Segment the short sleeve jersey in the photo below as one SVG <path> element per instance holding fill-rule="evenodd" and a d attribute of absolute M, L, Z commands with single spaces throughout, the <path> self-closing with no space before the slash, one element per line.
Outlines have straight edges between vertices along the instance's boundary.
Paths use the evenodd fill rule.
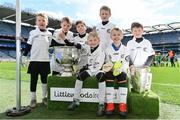
<path fill-rule="evenodd" d="M 133 63 L 135 67 L 143 67 L 148 57 L 155 54 L 154 49 L 153 51 L 152 45 L 149 40 L 148 40 L 144 38 L 143 37 L 143 41 L 139 42 L 141 43 L 136 42 L 135 38 L 134 38 L 127 43 L 127 47 L 129 52 L 130 58 Z"/>
<path fill-rule="evenodd" d="M 100 38 L 100 46 L 104 49 L 106 49 L 109 45 L 110 43 L 111 45 L 112 41 L 110 38 L 110 33 L 111 31 L 115 26 L 113 23 L 109 22 L 105 25 L 104 25 L 101 23 L 99 23 L 96 27 L 97 32 Z"/>
<path fill-rule="evenodd" d="M 50 61 L 49 54 L 48 50 L 51 43 L 52 36 L 51 32 L 48 31 L 42 32 L 38 29 L 40 28 L 35 28 L 37 29 L 33 30 L 29 33 L 29 37 L 27 43 L 31 45 L 32 47 L 31 46 L 30 57 L 30 61 Z"/>

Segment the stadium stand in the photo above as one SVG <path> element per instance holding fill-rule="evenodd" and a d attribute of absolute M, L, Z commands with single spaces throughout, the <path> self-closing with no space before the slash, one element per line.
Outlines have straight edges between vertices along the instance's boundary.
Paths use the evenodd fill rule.
<path fill-rule="evenodd" d="M 161 24 L 150 26 L 144 26 L 144 37 L 150 40 L 152 44 L 154 49 L 157 51 L 161 51 L 166 52 L 170 50 L 174 51 L 178 54 L 180 54 L 180 22 L 172 22 L 174 23 L 165 24 Z M 15 8 L 8 7 L 0 5 L 0 49 L 8 50 L 10 51 L 15 50 L 16 45 L 15 44 L 15 22 L 12 22 L 13 21 L 15 21 Z M 33 29 L 34 29 L 35 22 L 34 21 L 35 17 L 35 13 L 27 11 L 22 11 L 22 22 L 28 25 L 22 25 L 21 29 L 22 39 L 23 37 L 21 47 L 24 48 L 25 43 L 27 40 L 29 32 Z M 60 22 L 59 20 L 53 18 L 49 18 L 49 23 L 48 27 L 53 33 L 53 30 L 59 28 Z M 125 35 L 122 42 L 126 45 L 127 41 L 131 39 L 132 39 L 131 29 L 124 29 L 124 35 Z M 70 31 L 76 32 L 76 31 L 74 23 Z M 87 27 L 87 32 L 89 32 L 94 28 Z M 8 21 L 12 21 L 10 22 L 6 22 Z"/>

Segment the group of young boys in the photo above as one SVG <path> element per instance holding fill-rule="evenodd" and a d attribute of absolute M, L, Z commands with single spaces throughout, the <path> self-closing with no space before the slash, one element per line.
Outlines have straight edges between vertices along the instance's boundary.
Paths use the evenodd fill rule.
<path fill-rule="evenodd" d="M 53 36 L 46 28 L 48 24 L 48 17 L 44 14 L 38 14 L 36 18 L 36 22 L 37 28 L 31 31 L 27 44 L 26 51 L 22 54 L 26 56 L 30 50 L 30 63 L 28 68 L 28 72 L 31 76 L 30 90 L 31 96 L 31 100 L 30 105 L 32 108 L 36 107 L 36 89 L 38 77 L 39 73 L 41 77 L 42 87 L 42 100 L 43 104 L 47 105 L 46 90 L 47 92 L 47 77 L 51 70 L 53 75 L 60 74 L 63 68 L 56 63 L 54 57 L 52 57 L 50 66 L 50 60 L 48 50 L 50 46 L 75 46 L 78 50 L 79 61 L 78 62 L 78 70 L 77 79 L 75 83 L 74 96 L 72 103 L 68 106 L 68 110 L 73 110 L 80 105 L 80 95 L 84 80 L 90 76 L 94 76 L 98 79 L 99 97 L 99 103 L 97 111 L 97 115 L 101 116 L 105 113 L 109 115 L 113 114 L 114 108 L 114 83 L 116 78 L 119 89 L 120 98 L 119 105 L 119 112 L 121 116 L 126 116 L 127 112 L 127 105 L 126 107 L 128 89 L 127 88 L 127 76 L 128 70 L 130 70 L 130 74 L 134 75 L 136 68 L 140 68 L 149 67 L 154 55 L 154 51 L 150 42 L 142 37 L 143 31 L 143 27 L 140 23 L 134 22 L 131 27 L 132 33 L 134 37 L 127 44 L 125 47 L 121 42 L 123 38 L 123 32 L 112 23 L 108 21 L 111 15 L 111 9 L 107 6 L 102 6 L 100 9 L 100 15 L 102 22 L 97 25 L 95 30 L 89 33 L 86 33 L 86 26 L 84 22 L 79 20 L 75 23 L 78 34 L 76 36 L 70 31 L 71 23 L 68 17 L 62 18 L 61 23 L 61 29 L 55 30 Z M 105 105 L 105 97 L 107 101 Z"/>

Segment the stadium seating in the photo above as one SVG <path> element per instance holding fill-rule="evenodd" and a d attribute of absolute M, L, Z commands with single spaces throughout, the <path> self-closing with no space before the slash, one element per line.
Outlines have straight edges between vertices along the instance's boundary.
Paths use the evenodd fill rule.
<path fill-rule="evenodd" d="M 7 61 L 8 59 L 8 61 L 11 60 L 15 59 L 16 54 L 14 50 L 10 50 L 0 49 L 0 61 L 3 60 Z"/>
<path fill-rule="evenodd" d="M 15 31 L 15 24 L 6 22 L 0 21 L 0 35 L 13 36 L 15 36 L 16 32 Z M 34 30 L 34 27 L 28 26 L 23 26 L 21 27 L 22 31 L 21 29 L 22 37 L 26 37 L 26 39 L 29 35 L 29 33 L 33 28 Z"/>
<path fill-rule="evenodd" d="M 180 47 L 179 49 L 180 43 L 180 31 L 173 31 L 169 32 L 164 32 L 154 33 L 144 34 L 144 37 L 148 39 L 152 44 L 155 51 L 165 51 L 174 50 L 178 55 L 180 52 Z M 11 23 L 0 21 L 0 48 L 4 48 L 6 47 L 12 49 L 12 47 L 15 51 L 15 43 L 11 42 L 15 40 L 15 24 L 13 23 Z M 29 35 L 29 32 L 33 29 L 35 28 L 31 26 L 26 26 L 22 25 L 22 37 L 26 39 L 25 40 L 26 42 Z M 123 37 L 122 43 L 126 45 L 128 41 L 132 39 L 132 36 L 127 36 L 127 35 Z M 25 43 L 22 43 L 22 48 L 26 47 L 25 46 Z M 90 31 L 90 27 L 89 29 L 88 33 Z M 74 30 L 75 33 L 75 29 L 71 29 Z"/>
<path fill-rule="evenodd" d="M 13 24 L 8 23 L 0 21 L 0 35 L 5 35 L 9 36 L 10 35 L 15 36 L 15 25 Z"/>

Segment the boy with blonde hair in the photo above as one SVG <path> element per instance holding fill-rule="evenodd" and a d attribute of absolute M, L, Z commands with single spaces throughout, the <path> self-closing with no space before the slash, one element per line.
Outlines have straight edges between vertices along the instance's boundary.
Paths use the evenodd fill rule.
<path fill-rule="evenodd" d="M 127 50 L 125 46 L 121 43 L 121 41 L 123 38 L 123 32 L 118 28 L 113 28 L 111 31 L 111 38 L 113 41 L 113 43 L 107 48 L 105 52 L 106 56 L 106 64 L 103 65 L 103 69 L 106 73 L 105 72 L 106 82 L 106 94 L 107 104 L 106 109 L 105 111 L 107 115 L 111 115 L 113 112 L 115 108 L 114 105 L 114 84 L 116 78 L 119 89 L 119 96 L 118 94 L 120 100 L 119 103 L 119 112 L 121 116 L 126 116 L 127 110 L 127 104 L 126 106 L 127 99 L 127 95 L 128 91 L 127 86 L 127 72 L 129 63 Z"/>
<path fill-rule="evenodd" d="M 88 55 L 87 69 L 79 72 L 75 85 L 75 89 L 73 101 L 68 107 L 68 110 L 73 110 L 77 107 L 79 106 L 80 102 L 80 95 L 83 84 L 83 83 L 87 78 L 91 76 L 95 76 L 97 79 L 99 83 L 98 82 L 99 92 L 99 103 L 97 112 L 97 116 L 102 116 L 104 112 L 104 108 L 105 92 L 105 80 L 104 73 L 101 69 L 103 64 L 104 64 L 105 55 L 101 47 L 99 46 L 100 40 L 97 33 L 93 32 L 90 32 L 88 36 L 88 42 L 87 40 L 88 45 L 82 46 L 81 45 L 81 50 L 83 47 L 87 49 L 88 53 L 87 55 Z"/>

